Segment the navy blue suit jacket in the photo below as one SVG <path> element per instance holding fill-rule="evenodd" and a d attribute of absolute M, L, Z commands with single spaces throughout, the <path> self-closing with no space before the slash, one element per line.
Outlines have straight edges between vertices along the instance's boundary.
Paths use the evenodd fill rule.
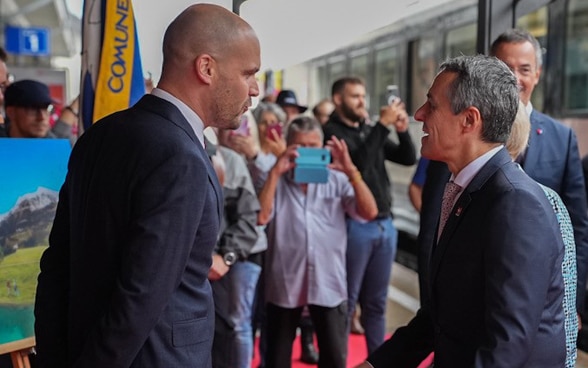
<path fill-rule="evenodd" d="M 48 247 L 42 257 L 35 309 L 38 359 L 42 367 L 210 367 L 210 356 L 214 327 L 214 308 L 208 276 L 212 251 L 217 239 L 222 207 L 222 191 L 208 157 L 185 118 L 173 104 L 152 95 L 145 95 L 134 107 L 107 117 L 90 128 L 77 142 L 70 158 L 66 180 L 62 188 Z"/>
<path fill-rule="evenodd" d="M 578 279 L 576 304 L 578 312 L 583 310 L 586 287 L 586 280 L 588 276 L 588 217 L 586 193 L 582 168 L 576 137 L 572 129 L 541 113 L 533 110 L 530 117 L 531 123 L 531 132 L 528 147 L 522 167 L 529 176 L 538 182 L 552 189 L 558 193 L 566 206 L 570 216 L 574 230 L 574 237 L 576 244 Z"/>
<path fill-rule="evenodd" d="M 422 307 L 408 326 L 401 328 L 367 359 L 376 367 L 416 367 L 431 351 L 435 351 L 435 367 L 562 367 L 565 360 L 565 339 L 562 303 L 564 290 L 561 269 L 564 247 L 553 210 L 541 188 L 513 163 L 506 150 L 502 149 L 483 167 L 464 190 L 455 205 L 432 255 L 429 288 L 430 302 Z"/>

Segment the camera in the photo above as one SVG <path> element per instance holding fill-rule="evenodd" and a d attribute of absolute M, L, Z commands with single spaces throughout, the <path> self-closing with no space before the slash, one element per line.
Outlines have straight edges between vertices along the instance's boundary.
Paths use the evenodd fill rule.
<path fill-rule="evenodd" d="M 299 155 L 295 160 L 296 165 L 294 169 L 294 182 L 299 183 L 325 183 L 328 181 L 329 171 L 327 166 L 330 162 L 331 158 L 329 150 L 324 148 L 315 148 L 299 147 L 297 150 Z"/>
<path fill-rule="evenodd" d="M 398 86 L 396 85 L 388 85 L 386 88 L 386 100 L 388 105 L 392 104 L 395 100 L 400 99 L 400 95 Z"/>

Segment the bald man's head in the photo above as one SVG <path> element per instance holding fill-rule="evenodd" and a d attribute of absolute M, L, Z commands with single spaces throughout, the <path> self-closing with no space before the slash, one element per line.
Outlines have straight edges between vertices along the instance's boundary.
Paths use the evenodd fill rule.
<path fill-rule="evenodd" d="M 232 46 L 241 41 L 244 36 L 256 36 L 249 24 L 232 12 L 221 6 L 210 4 L 197 4 L 189 7 L 185 10 L 171 23 L 166 31 L 163 42 L 163 68 L 165 73 L 166 67 L 185 65 L 192 62 L 198 55 L 208 54 L 217 59 L 222 59 Z"/>
<path fill-rule="evenodd" d="M 166 91 L 185 103 L 201 118 L 205 126 L 213 126 L 233 129 L 239 126 L 242 115 L 252 105 L 252 97 L 259 95 L 259 87 L 255 76 L 260 68 L 260 47 L 258 38 L 247 22 L 223 7 L 209 4 L 197 4 L 186 9 L 172 22 L 165 33 L 163 45 L 164 59 L 162 73 L 158 88 Z"/>

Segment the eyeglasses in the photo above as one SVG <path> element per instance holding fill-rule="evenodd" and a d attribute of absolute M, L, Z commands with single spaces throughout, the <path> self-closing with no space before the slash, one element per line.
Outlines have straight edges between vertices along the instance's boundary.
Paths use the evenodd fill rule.
<path fill-rule="evenodd" d="M 0 91 L 4 94 L 7 88 L 14 80 L 14 75 L 9 73 L 7 76 L 7 78 L 4 82 L 0 83 Z"/>
<path fill-rule="evenodd" d="M 38 116 L 36 115 L 40 113 L 43 115 L 50 115 L 53 111 L 54 108 L 52 104 L 47 106 L 35 107 L 31 106 L 23 107 L 20 108 L 29 116 Z"/>

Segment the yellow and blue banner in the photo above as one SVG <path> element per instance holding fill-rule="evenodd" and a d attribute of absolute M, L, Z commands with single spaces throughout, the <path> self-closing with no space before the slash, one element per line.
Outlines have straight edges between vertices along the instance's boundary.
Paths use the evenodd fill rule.
<path fill-rule="evenodd" d="M 137 102 L 145 93 L 145 88 L 135 18 L 131 0 L 85 0 L 83 9 L 82 40 L 81 109 L 83 129 L 87 129 L 95 122 L 105 116 L 117 111 L 125 109 Z"/>

